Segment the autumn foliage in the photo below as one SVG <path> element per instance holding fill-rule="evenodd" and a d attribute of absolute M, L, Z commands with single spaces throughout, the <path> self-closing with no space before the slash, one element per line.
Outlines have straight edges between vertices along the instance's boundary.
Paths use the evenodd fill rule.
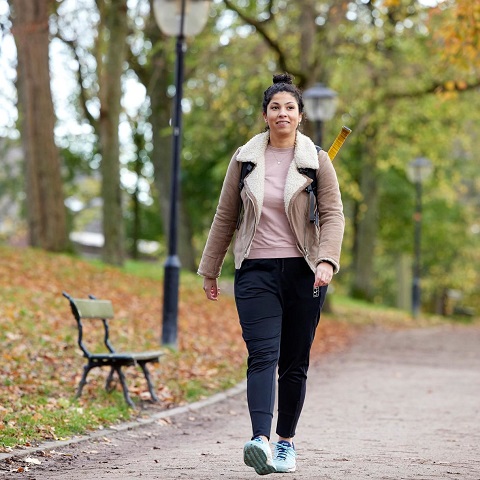
<path fill-rule="evenodd" d="M 480 2 L 469 0 L 457 0 L 448 8 L 443 8 L 443 4 L 433 10 L 433 15 L 441 17 L 440 27 L 435 31 L 435 36 L 443 45 L 443 53 L 448 62 L 461 67 L 465 70 L 470 70 L 476 65 L 478 69 L 480 57 Z"/>

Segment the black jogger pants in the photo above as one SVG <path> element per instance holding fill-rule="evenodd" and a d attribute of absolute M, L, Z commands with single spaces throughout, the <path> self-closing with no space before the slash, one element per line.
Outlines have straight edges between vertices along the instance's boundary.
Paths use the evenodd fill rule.
<path fill-rule="evenodd" d="M 278 259 L 246 259 L 235 274 L 235 298 L 244 340 L 248 350 L 247 379 L 247 397 L 253 432 L 253 437 L 263 435 L 270 438 L 272 420 L 275 401 L 277 365 L 278 367 L 278 418 L 276 432 L 281 437 L 289 438 L 294 436 L 305 398 L 307 373 L 309 364 L 309 355 L 327 289 L 326 285 L 314 292 L 314 275 L 303 257 Z"/>

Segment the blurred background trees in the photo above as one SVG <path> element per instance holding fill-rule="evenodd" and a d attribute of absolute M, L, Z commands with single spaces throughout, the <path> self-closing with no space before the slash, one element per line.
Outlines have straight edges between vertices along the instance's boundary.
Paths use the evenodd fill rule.
<path fill-rule="evenodd" d="M 343 123 L 353 130 L 335 162 L 344 200 L 347 225 L 341 270 L 334 287 L 360 299 L 408 308 L 404 302 L 413 251 L 413 221 L 415 189 L 405 175 L 407 164 L 416 157 L 426 156 L 434 163 L 434 175 L 424 186 L 422 276 L 425 305 L 430 311 L 448 312 L 449 292 L 462 292 L 463 302 L 478 307 L 480 282 L 478 149 L 480 117 L 480 4 L 467 0 L 390 0 L 270 1 L 219 0 L 212 2 L 209 24 L 199 36 L 188 40 L 183 106 L 184 124 L 181 177 L 182 191 L 179 251 L 183 267 L 194 270 L 211 223 L 226 167 L 236 148 L 262 129 L 261 98 L 274 73 L 288 70 L 303 89 L 321 81 L 337 92 L 339 103 L 335 118 L 325 124 L 324 141 L 327 150 Z M 110 263 L 121 264 L 127 254 L 136 257 L 146 254 L 143 246 L 158 242 L 157 257 L 164 255 L 170 184 L 171 130 L 169 126 L 173 94 L 174 40 L 163 36 L 154 22 L 149 0 L 9 0 L 0 0 L 1 47 L 0 134 L 3 138 L 0 152 L 10 151 L 21 138 L 24 169 L 15 176 L 26 178 L 22 188 L 29 243 L 53 251 L 67 249 L 67 233 L 90 232 L 104 235 L 103 258 Z M 42 128 L 33 139 L 30 126 L 35 119 Z M 19 236 L 17 231 L 1 231 L 5 240 Z M 36 181 L 44 190 L 43 197 L 31 190 Z M 224 267 L 225 274 L 233 271 L 230 257 Z M 307 121 L 304 132 L 313 135 L 313 125 Z M 51 88 L 54 110 L 47 110 Z M 64 227 L 60 216 L 66 212 L 68 220 Z M 41 18 L 26 16 L 29 9 Z"/>

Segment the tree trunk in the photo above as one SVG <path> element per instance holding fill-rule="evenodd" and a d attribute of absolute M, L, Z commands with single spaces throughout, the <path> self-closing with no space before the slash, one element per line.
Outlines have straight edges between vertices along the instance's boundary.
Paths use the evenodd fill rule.
<path fill-rule="evenodd" d="M 18 100 L 21 120 L 22 142 L 25 159 L 26 185 L 26 205 L 29 240 L 30 245 L 52 251 L 66 251 L 69 245 L 61 173 L 61 165 L 59 153 L 54 141 L 55 115 L 51 96 L 49 62 L 49 15 L 53 2 L 49 0 L 10 0 L 10 4 L 13 8 L 13 33 L 17 48 Z"/>
<path fill-rule="evenodd" d="M 141 204 L 139 198 L 140 188 L 140 182 L 142 167 L 143 164 L 138 156 L 135 163 L 135 171 L 137 178 L 137 183 L 134 191 L 131 196 L 132 204 L 132 212 L 133 216 L 131 236 L 131 246 L 130 253 L 132 258 L 136 260 L 140 258 L 139 251 L 139 242 L 141 238 Z"/>
<path fill-rule="evenodd" d="M 120 184 L 120 174 L 119 119 L 121 111 L 121 99 L 122 95 L 121 82 L 124 63 L 126 59 L 126 39 L 128 30 L 127 21 L 127 9 L 126 0 L 110 0 L 109 5 L 101 2 L 101 24 L 105 26 L 108 37 L 104 45 L 104 54 L 105 58 L 99 79 L 101 108 L 100 113 L 99 126 L 100 146 L 102 158 L 101 168 L 102 178 L 103 220 L 103 230 L 105 241 L 102 255 L 105 262 L 116 265 L 123 264 L 125 251 L 124 238 L 124 227 L 122 201 L 122 192 Z"/>
<path fill-rule="evenodd" d="M 315 4 L 314 0 L 303 0 L 300 16 L 300 25 L 298 25 L 300 36 L 300 54 L 299 58 L 300 70 L 303 72 L 311 72 L 308 78 L 314 81 L 317 79 L 316 72 L 311 71 L 314 59 L 314 55 L 316 48 L 315 36 L 316 32 L 315 17 Z"/>
<path fill-rule="evenodd" d="M 352 266 L 353 264 L 353 278 L 351 291 L 352 297 L 363 299 L 369 301 L 373 301 L 374 289 L 374 281 L 373 283 L 374 269 L 375 247 L 378 228 L 378 190 L 375 159 L 377 155 L 365 146 L 365 152 L 362 161 L 362 170 L 360 174 L 360 189 L 362 196 L 362 202 L 357 205 L 355 209 L 355 225 Z M 373 145 L 374 139 L 368 139 L 367 143 L 371 142 Z"/>

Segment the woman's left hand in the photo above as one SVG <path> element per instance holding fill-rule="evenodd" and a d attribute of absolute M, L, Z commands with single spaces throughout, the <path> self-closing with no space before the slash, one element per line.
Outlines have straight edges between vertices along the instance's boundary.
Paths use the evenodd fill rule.
<path fill-rule="evenodd" d="M 220 294 L 220 288 L 218 287 L 218 283 L 217 278 L 206 278 L 205 276 L 204 280 L 204 284 L 203 288 L 208 299 L 213 301 L 217 301 Z"/>
<path fill-rule="evenodd" d="M 314 287 L 319 287 L 327 285 L 331 282 L 333 275 L 333 266 L 327 262 L 323 262 L 318 264 L 316 270 Z"/>

